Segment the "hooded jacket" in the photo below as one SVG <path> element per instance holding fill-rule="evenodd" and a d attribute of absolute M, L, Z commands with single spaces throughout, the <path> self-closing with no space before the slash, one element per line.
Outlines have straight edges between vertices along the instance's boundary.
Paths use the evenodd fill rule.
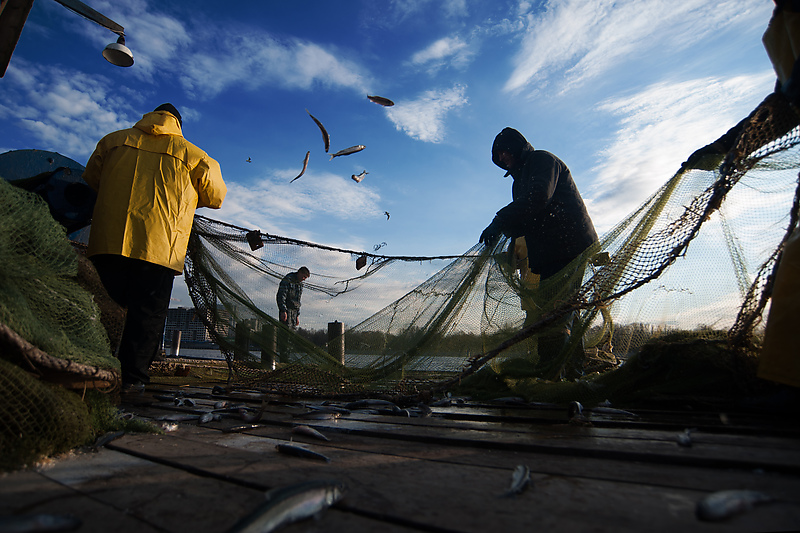
<path fill-rule="evenodd" d="M 202 150 L 183 138 L 180 124 L 174 115 L 165 111 L 155 111 L 146 114 L 131 128 L 110 133 L 99 141 L 85 168 L 83 178 L 98 194 L 94 210 L 87 255 L 108 254 L 120 255 L 161 265 L 178 272 L 182 270 L 196 207 L 220 208 L 227 192 L 219 164 Z"/>
<path fill-rule="evenodd" d="M 537 150 L 515 129 L 505 128 L 496 138 L 492 148 L 492 161 L 513 177 L 512 202 L 497 212 L 495 220 L 504 234 L 511 237 L 525 236 L 528 250 L 528 257 L 530 270 L 544 278 L 554 275 L 598 239 L 593 224 L 566 164 L 553 154 L 542 150 Z M 506 168 L 498 158 L 501 150 L 509 151 L 517 161 L 513 168 Z"/>

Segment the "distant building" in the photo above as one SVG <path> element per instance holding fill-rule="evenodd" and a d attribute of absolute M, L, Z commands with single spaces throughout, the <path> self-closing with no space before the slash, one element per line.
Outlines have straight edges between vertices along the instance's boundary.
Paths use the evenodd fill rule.
<path fill-rule="evenodd" d="M 177 307 L 179 308 L 169 308 L 164 333 L 164 346 L 171 346 L 173 336 L 175 331 L 181 331 L 181 343 L 214 343 L 214 340 L 207 330 L 204 324 L 196 312 L 195 308 L 189 308 Z M 219 309 L 218 313 L 221 319 L 221 323 L 217 328 L 219 332 L 225 336 L 229 336 L 231 331 L 230 322 L 230 313 L 224 309 Z"/>
<path fill-rule="evenodd" d="M 164 345 L 171 345 L 173 337 L 175 331 L 181 331 L 181 342 L 213 342 L 213 341 L 202 321 L 197 316 L 194 308 L 170 308 L 168 311 L 164 335 Z"/>

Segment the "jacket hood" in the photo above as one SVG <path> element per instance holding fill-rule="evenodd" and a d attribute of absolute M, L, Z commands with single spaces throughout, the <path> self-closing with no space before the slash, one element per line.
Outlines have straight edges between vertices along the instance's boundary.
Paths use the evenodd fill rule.
<path fill-rule="evenodd" d="M 513 169 L 507 168 L 501 163 L 498 156 L 500 151 L 507 151 L 511 153 L 518 162 L 521 161 L 523 154 L 528 151 L 534 151 L 533 147 L 518 130 L 506 126 L 495 138 L 492 148 L 492 159 L 493 163 L 502 169 L 508 171 L 504 176 L 508 176 Z"/>
<path fill-rule="evenodd" d="M 141 120 L 136 123 L 134 127 L 150 135 L 177 135 L 182 136 L 182 130 L 177 118 L 167 111 L 153 111 L 144 115 Z"/>

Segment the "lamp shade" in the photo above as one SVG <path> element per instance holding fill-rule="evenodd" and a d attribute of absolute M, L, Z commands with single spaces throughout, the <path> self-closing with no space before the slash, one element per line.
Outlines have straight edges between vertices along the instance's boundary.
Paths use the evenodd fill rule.
<path fill-rule="evenodd" d="M 134 63 L 134 59 L 130 49 L 125 46 L 125 40 L 124 36 L 120 36 L 116 43 L 112 43 L 106 46 L 103 52 L 103 57 L 112 64 L 123 67 L 131 67 Z"/>

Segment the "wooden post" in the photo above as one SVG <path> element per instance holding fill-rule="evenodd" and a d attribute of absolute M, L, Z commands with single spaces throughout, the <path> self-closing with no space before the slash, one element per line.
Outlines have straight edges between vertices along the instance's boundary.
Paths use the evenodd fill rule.
<path fill-rule="evenodd" d="M 277 365 L 277 328 L 271 324 L 264 324 L 260 332 L 260 337 L 259 341 L 261 346 L 261 362 L 263 367 L 270 370 L 274 370 Z"/>
<path fill-rule="evenodd" d="M 328 323 L 328 340 L 327 347 L 328 353 L 334 357 L 338 358 L 343 365 L 345 364 L 345 349 L 344 324 L 338 321 Z"/>
<path fill-rule="evenodd" d="M 237 323 L 235 327 L 235 332 L 234 343 L 235 347 L 234 354 L 234 359 L 239 360 L 246 360 L 249 353 L 250 339 L 251 330 L 247 322 L 243 320 Z"/>
<path fill-rule="evenodd" d="M 181 330 L 174 330 L 173 332 L 170 351 L 170 357 L 179 357 L 182 333 Z"/>

